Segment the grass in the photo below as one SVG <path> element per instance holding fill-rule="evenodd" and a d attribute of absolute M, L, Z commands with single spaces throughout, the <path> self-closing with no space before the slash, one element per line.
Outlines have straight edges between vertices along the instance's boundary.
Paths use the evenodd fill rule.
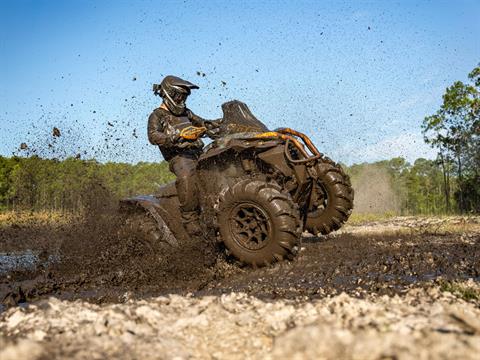
<path fill-rule="evenodd" d="M 64 225 L 78 218 L 78 215 L 71 213 L 64 213 L 56 211 L 44 211 L 4 211 L 0 212 L 0 227 L 17 226 L 49 225 Z"/>
<path fill-rule="evenodd" d="M 368 223 L 380 221 L 384 221 L 392 218 L 399 215 L 397 215 L 391 212 L 384 213 L 378 214 L 380 213 L 359 213 L 353 212 L 348 221 L 349 226 L 350 225 L 360 225 Z"/>
<path fill-rule="evenodd" d="M 423 234 L 440 235 L 474 233 L 480 233 L 480 217 L 471 215 L 447 215 L 441 215 L 429 216 L 425 215 L 409 216 L 399 216 L 393 213 L 374 214 L 354 213 L 350 217 L 346 225 L 355 226 L 368 225 L 374 222 L 380 223 L 380 226 L 375 228 L 380 231 L 393 231 L 397 233 Z M 394 225 L 396 229 L 388 229 L 381 225 Z"/>
<path fill-rule="evenodd" d="M 449 292 L 461 299 L 468 301 L 480 301 L 480 290 L 467 286 L 467 285 L 455 282 L 442 281 L 440 285 L 440 290 L 444 292 Z"/>
<path fill-rule="evenodd" d="M 387 223 L 394 220 L 399 227 L 393 230 L 397 233 L 402 232 L 416 234 L 435 234 L 433 235 L 446 234 L 480 233 L 480 218 L 471 216 L 404 216 L 400 217 L 396 214 L 389 212 L 380 214 L 368 213 L 358 213 L 354 212 L 350 217 L 346 225 L 354 225 L 352 226 L 364 225 L 375 222 Z M 63 225 L 81 219 L 82 215 L 77 213 L 44 210 L 38 211 L 5 211 L 0 211 L 0 228 L 11 226 L 33 226 L 37 225 L 48 226 Z M 379 228 L 380 231 L 386 231 L 389 229 L 383 229 Z"/>

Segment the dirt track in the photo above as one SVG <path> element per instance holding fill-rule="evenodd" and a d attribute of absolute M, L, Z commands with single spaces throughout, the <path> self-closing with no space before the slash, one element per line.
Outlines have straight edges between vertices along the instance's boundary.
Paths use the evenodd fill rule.
<path fill-rule="evenodd" d="M 12 272 L 1 277 L 0 286 L 8 304 L 19 300 L 38 301 L 26 308 L 11 308 L 0 315 L 0 330 L 8 350 L 57 356 L 88 358 L 87 348 L 103 357 L 135 354 L 139 357 L 163 354 L 163 358 L 210 357 L 223 358 L 234 354 L 238 357 L 263 358 L 268 355 L 320 357 L 375 358 L 399 356 L 403 358 L 449 355 L 468 357 L 480 349 L 480 325 L 474 320 L 480 318 L 479 282 L 480 278 L 480 232 L 478 219 L 455 220 L 443 228 L 425 220 L 395 219 L 387 222 L 347 228 L 341 233 L 322 238 L 305 237 L 301 253 L 297 260 L 262 269 L 240 268 L 205 244 L 189 244 L 182 250 L 168 253 L 161 259 L 150 246 L 131 239 L 118 243 L 108 227 L 91 225 L 83 238 L 78 230 L 72 237 L 72 229 L 59 228 L 42 238 L 42 231 L 33 231 L 42 247 L 40 257 L 47 260 L 50 252 L 60 252 L 61 260 L 33 271 Z M 26 250 L 17 242 L 7 240 L 28 235 L 24 228 L 3 231 L 2 247 L 11 251 Z M 91 231 L 97 231 L 98 236 L 92 242 Z M 26 239 L 22 246 L 35 243 Z M 455 291 L 457 285 L 466 290 Z"/>

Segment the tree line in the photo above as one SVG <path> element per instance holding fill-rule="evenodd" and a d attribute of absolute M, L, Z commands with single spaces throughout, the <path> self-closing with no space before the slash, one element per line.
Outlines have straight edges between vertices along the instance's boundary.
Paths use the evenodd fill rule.
<path fill-rule="evenodd" d="M 115 163 L 111 162 L 103 164 L 93 160 L 82 160 L 74 158 L 68 158 L 62 161 L 51 159 L 44 159 L 37 156 L 27 157 L 0 157 L 0 208 L 6 209 L 51 210 L 64 212 L 75 211 L 83 211 L 96 202 L 107 201 L 113 201 L 137 194 L 152 194 L 162 184 L 174 179 L 174 175 L 168 171 L 168 166 L 167 162 L 155 163 L 139 163 L 135 165 L 124 163 Z"/>
<path fill-rule="evenodd" d="M 64 212 L 80 212 L 85 210 L 96 201 L 112 201 L 139 194 L 154 194 L 159 186 L 173 180 L 175 176 L 169 171 L 167 162 L 130 164 L 124 163 L 101 163 L 93 161 L 70 158 L 62 161 L 42 158 L 35 156 L 26 158 L 16 157 L 0 157 L 0 209 L 21 210 L 50 210 Z M 441 214 L 466 212 L 460 201 L 459 191 L 462 191 L 464 178 L 460 179 L 454 174 L 450 174 L 449 185 L 452 196 L 448 204 L 445 200 L 445 190 L 444 173 L 442 165 L 438 160 L 418 159 L 412 164 L 400 157 L 389 160 L 344 166 L 351 177 L 356 193 L 356 199 L 360 202 L 369 198 L 377 199 L 383 197 L 388 201 L 387 207 L 364 207 L 359 203 L 354 204 L 358 211 L 365 212 L 382 212 L 389 211 L 399 214 Z M 467 212 L 479 212 L 478 202 L 475 206 Z"/>
<path fill-rule="evenodd" d="M 443 173 L 438 161 L 419 158 L 412 164 L 401 157 L 371 163 L 355 164 L 345 169 L 350 175 L 355 192 L 356 201 L 355 206 L 358 212 L 389 212 L 401 215 L 417 215 L 422 214 L 427 215 L 460 213 L 464 212 L 453 198 L 449 207 L 445 206 Z M 450 186 L 455 194 L 458 189 L 458 180 L 453 176 Z M 370 209 L 364 206 L 365 201 L 369 202 L 369 197 L 374 204 Z M 388 201 L 388 205 L 378 205 L 379 198 L 383 202 Z"/>

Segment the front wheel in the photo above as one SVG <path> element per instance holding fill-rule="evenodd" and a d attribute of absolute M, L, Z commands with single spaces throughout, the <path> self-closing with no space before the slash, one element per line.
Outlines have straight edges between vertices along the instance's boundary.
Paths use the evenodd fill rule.
<path fill-rule="evenodd" d="M 324 235 L 339 229 L 348 219 L 353 209 L 354 192 L 350 182 L 349 176 L 344 172 L 340 165 L 325 157 L 316 167 L 317 178 L 314 184 L 315 188 L 315 197 L 312 201 L 312 205 L 308 213 L 305 226 L 307 230 L 315 235 L 320 234 Z"/>
<path fill-rule="evenodd" d="M 292 258 L 298 251 L 302 229 L 298 208 L 289 195 L 281 192 L 281 188 L 275 183 L 252 179 L 245 179 L 235 184 L 229 188 L 220 196 L 217 216 L 220 235 L 227 249 L 241 262 L 255 266 L 264 266 L 288 258 Z"/>

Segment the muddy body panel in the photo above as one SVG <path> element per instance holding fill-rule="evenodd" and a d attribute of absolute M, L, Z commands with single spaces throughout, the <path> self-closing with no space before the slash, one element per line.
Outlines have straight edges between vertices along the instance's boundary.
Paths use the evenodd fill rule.
<path fill-rule="evenodd" d="M 121 209 L 124 213 L 133 212 L 145 212 L 155 219 L 158 226 L 159 236 L 165 241 L 172 245 L 176 246 L 183 241 L 189 238 L 185 230 L 181 221 L 181 216 L 178 198 L 175 191 L 175 184 L 171 183 L 166 186 L 161 188 L 158 194 L 154 195 L 147 195 L 139 196 L 122 200 L 120 205 Z"/>

